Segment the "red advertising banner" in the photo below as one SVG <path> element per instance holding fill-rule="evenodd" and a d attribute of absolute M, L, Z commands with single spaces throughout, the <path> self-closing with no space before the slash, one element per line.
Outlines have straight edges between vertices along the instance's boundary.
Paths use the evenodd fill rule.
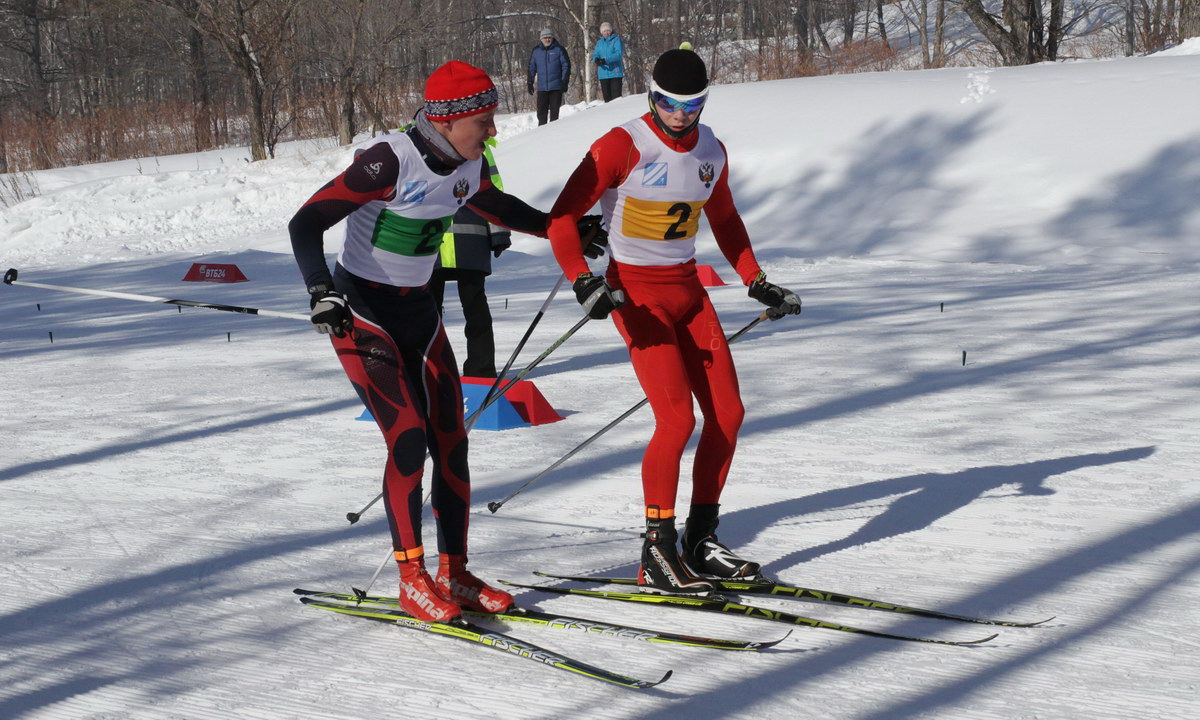
<path fill-rule="evenodd" d="M 192 265 L 190 269 L 184 277 L 182 281 L 197 282 L 217 282 L 226 283 L 245 282 L 249 280 L 235 264 L 196 263 Z"/>

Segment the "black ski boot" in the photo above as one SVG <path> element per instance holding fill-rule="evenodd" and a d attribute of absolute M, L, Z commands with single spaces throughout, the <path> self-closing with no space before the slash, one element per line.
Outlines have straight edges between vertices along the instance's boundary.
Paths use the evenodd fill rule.
<path fill-rule="evenodd" d="M 638 585 L 643 589 L 672 594 L 707 594 L 714 590 L 714 584 L 695 576 L 680 559 L 677 550 L 677 534 L 673 517 L 662 519 L 648 515 L 658 515 L 658 507 L 651 506 L 648 510 L 647 525 L 638 574 Z"/>
<path fill-rule="evenodd" d="M 696 574 L 724 579 L 753 581 L 761 578 L 761 564 L 742 559 L 718 541 L 715 532 L 718 522 L 719 504 L 703 504 L 691 506 L 682 540 L 682 561 Z"/>

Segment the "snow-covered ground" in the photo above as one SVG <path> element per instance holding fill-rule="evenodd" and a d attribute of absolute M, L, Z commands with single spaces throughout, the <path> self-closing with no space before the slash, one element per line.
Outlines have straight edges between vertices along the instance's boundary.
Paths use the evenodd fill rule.
<path fill-rule="evenodd" d="M 365 586 L 389 544 L 378 506 L 352 527 L 343 518 L 377 493 L 384 452 L 326 342 L 304 323 L 4 286 L 0 438 L 0 717 L 29 718 L 560 717 L 1185 718 L 1200 716 L 1200 446 L 1200 128 L 1200 57 L 1183 51 L 1171 56 L 1057 65 L 812 78 L 715 88 L 704 118 L 730 148 L 734 191 L 770 277 L 803 295 L 804 314 L 757 327 L 734 347 L 748 414 L 724 502 L 721 538 L 790 582 L 968 614 L 1054 620 L 971 649 L 906 643 L 801 627 L 776 648 L 758 654 L 671 647 L 513 625 L 519 637 L 640 678 L 675 675 L 656 689 L 631 692 L 463 643 L 303 608 L 290 589 Z M 305 312 L 306 302 L 283 229 L 296 206 L 347 162 L 347 150 L 297 143 L 276 160 L 249 166 L 234 152 L 49 171 L 37 179 L 44 194 L 0 214 L 0 265 L 31 281 Z M 631 574 L 640 544 L 639 459 L 652 423 L 643 410 L 492 516 L 484 504 L 504 496 L 642 398 L 614 328 L 591 322 L 534 372 L 537 386 L 567 420 L 518 430 L 472 433 L 473 568 L 484 577 L 530 581 L 530 571 Z M 499 161 L 508 189 L 545 209 L 591 140 L 645 108 L 634 96 L 531 129 L 528 116 L 504 118 Z M 558 277 L 544 240 L 524 237 L 499 262 L 489 285 L 502 361 Z M 576 615 L 720 637 L 777 638 L 786 628 L 763 621 L 522 592 L 520 603 Z M 953 639 L 979 637 L 987 628 L 771 598 L 756 603 L 862 627 Z M 530 359 L 580 316 L 570 292 L 559 296 L 531 342 Z M 252 281 L 234 285 L 180 283 L 192 261 L 236 262 Z M 739 286 L 710 291 L 730 333 L 759 311 Z M 705 234 L 701 259 L 734 279 Z M 450 338 L 461 349 L 461 313 L 449 303 Z M 391 569 L 374 589 L 393 591 Z"/>

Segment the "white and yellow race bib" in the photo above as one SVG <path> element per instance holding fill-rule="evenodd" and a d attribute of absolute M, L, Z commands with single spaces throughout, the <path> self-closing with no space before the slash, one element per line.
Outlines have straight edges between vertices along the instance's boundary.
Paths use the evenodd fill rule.
<path fill-rule="evenodd" d="M 695 237 L 699 229 L 700 215 L 725 164 L 725 153 L 707 125 L 700 125 L 697 145 L 690 152 L 678 152 L 667 147 L 643 121 L 639 118 L 620 126 L 629 133 L 640 155 L 640 161 L 621 185 L 606 192 L 601 203 L 609 233 L 611 256 L 620 262 L 640 266 L 688 263 L 695 255 Z"/>

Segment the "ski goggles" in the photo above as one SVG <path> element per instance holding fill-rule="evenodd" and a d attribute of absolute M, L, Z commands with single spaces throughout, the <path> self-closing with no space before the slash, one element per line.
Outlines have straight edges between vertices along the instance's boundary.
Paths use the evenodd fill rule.
<path fill-rule="evenodd" d="M 652 103 L 657 107 L 668 113 L 680 111 L 690 115 L 699 112 L 705 105 L 708 93 L 685 100 L 680 100 L 665 94 L 657 90 L 652 90 L 650 94 Z"/>

